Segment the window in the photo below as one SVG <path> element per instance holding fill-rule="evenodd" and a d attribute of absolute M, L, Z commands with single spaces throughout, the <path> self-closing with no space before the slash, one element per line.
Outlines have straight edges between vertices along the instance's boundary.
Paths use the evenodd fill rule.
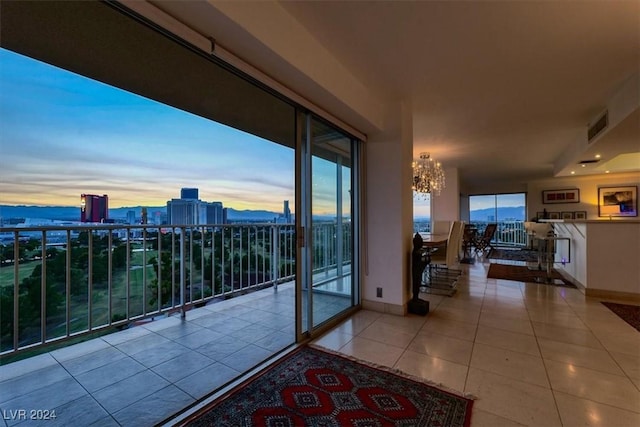
<path fill-rule="evenodd" d="M 470 222 L 474 224 L 478 227 L 478 233 L 482 233 L 487 223 L 497 223 L 498 227 L 494 239 L 498 244 L 513 245 L 526 245 L 526 234 L 524 231 L 524 225 L 526 210 L 526 195 L 523 193 L 515 193 L 511 194 L 473 195 L 469 197 L 469 214 Z"/>
<path fill-rule="evenodd" d="M 417 194 L 419 195 L 414 195 L 413 208 L 414 233 L 419 232 L 430 232 L 431 227 L 430 223 L 431 211 L 431 199 L 430 194 Z"/>

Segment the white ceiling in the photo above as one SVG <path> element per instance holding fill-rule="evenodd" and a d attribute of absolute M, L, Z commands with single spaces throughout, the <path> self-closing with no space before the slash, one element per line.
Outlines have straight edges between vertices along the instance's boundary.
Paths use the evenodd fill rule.
<path fill-rule="evenodd" d="M 575 2 L 559 1 L 510 2 L 299 1 L 278 3 L 294 19 L 369 91 L 384 103 L 407 102 L 413 110 L 414 156 L 425 150 L 447 167 L 458 167 L 462 182 L 525 181 L 557 175 L 595 173 L 603 173 L 604 165 L 613 172 L 640 170 L 640 158 L 627 156 L 627 161 L 610 161 L 621 153 L 640 152 L 640 115 L 636 93 L 634 112 L 586 149 L 587 124 L 602 112 L 630 79 L 640 80 L 640 1 L 601 1 Z M 314 99 L 313 87 L 295 87 L 297 69 L 287 66 L 286 61 L 265 60 L 263 43 L 227 20 L 221 19 L 216 2 L 161 2 L 153 2 L 178 19 L 207 36 L 211 36 L 235 54 L 289 85 L 304 96 Z M 583 168 L 576 167 L 579 161 L 591 158 L 602 151 L 600 163 Z M 244 1 L 234 7 L 256 7 L 254 3 Z M 269 28 L 269 17 L 265 15 L 263 25 Z M 281 28 L 273 28 L 274 32 L 287 32 Z"/>

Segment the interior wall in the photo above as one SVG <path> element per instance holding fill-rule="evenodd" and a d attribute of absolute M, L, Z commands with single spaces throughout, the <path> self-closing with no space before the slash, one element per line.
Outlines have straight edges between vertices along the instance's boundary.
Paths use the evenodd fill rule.
<path fill-rule="evenodd" d="M 398 105 L 395 109 L 388 111 L 385 122 L 389 125 L 384 131 L 369 135 L 365 149 L 366 173 L 365 200 L 365 215 L 366 227 L 364 231 L 366 250 L 363 272 L 362 301 L 365 308 L 397 314 L 404 314 L 410 288 L 409 256 L 411 250 L 413 203 L 411 187 L 412 131 L 410 110 L 406 106 Z M 377 288 L 381 288 L 382 296 L 377 296 Z"/>
<path fill-rule="evenodd" d="M 481 182 L 460 182 L 459 193 L 465 196 L 473 195 L 496 194 L 500 194 L 523 193 L 527 191 L 527 182 L 508 181 L 504 180 L 505 181 Z"/>
<path fill-rule="evenodd" d="M 460 220 L 465 221 L 465 223 L 469 223 L 470 221 L 470 205 L 469 196 L 464 195 L 460 195 Z"/>
<path fill-rule="evenodd" d="M 640 189 L 640 173 L 626 173 L 624 174 L 613 174 L 591 175 L 580 177 L 569 177 L 555 178 L 544 180 L 533 181 L 528 184 L 527 195 L 527 218 L 533 218 L 537 212 L 541 212 L 545 209 L 549 212 L 564 212 L 587 211 L 587 219 L 591 220 L 602 219 L 598 217 L 598 188 L 612 186 L 638 186 Z M 575 203 L 542 204 L 542 191 L 547 190 L 561 190 L 564 189 L 580 189 L 580 201 Z"/>
<path fill-rule="evenodd" d="M 445 189 L 441 191 L 440 195 L 435 195 L 431 197 L 432 221 L 454 221 L 460 219 L 460 203 L 459 180 L 459 173 L 457 168 L 445 168 Z"/>
<path fill-rule="evenodd" d="M 586 265 L 588 282 L 587 283 L 587 294 L 606 294 L 607 292 L 620 293 L 631 296 L 640 297 L 640 263 L 640 223 L 628 221 L 613 222 L 609 221 L 587 223 L 587 260 Z"/>

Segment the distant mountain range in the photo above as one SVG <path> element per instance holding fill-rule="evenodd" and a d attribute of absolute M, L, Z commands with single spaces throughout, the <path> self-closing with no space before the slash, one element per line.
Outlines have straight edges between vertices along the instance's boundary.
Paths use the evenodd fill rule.
<path fill-rule="evenodd" d="M 54 220 L 79 221 L 80 216 L 80 207 L 56 206 L 18 206 L 0 205 L 0 218 L 7 220 L 13 218 L 34 218 Z M 228 219 L 232 221 L 248 221 L 252 222 L 263 221 L 271 221 L 281 213 L 263 210 L 238 210 L 228 207 Z M 498 207 L 497 212 L 497 217 L 502 220 L 506 219 L 525 220 L 525 206 L 516 207 Z M 496 219 L 496 211 L 493 207 L 485 209 L 470 211 L 470 221 L 491 221 Z M 113 219 L 126 219 L 128 211 L 135 211 L 136 218 L 140 218 L 142 206 L 109 209 L 109 217 Z M 166 213 L 166 206 L 147 206 L 147 210 L 150 217 L 157 211 Z M 415 218 L 419 220 L 428 220 L 428 218 Z M 329 219 L 329 217 L 317 217 L 321 219 Z"/>
<path fill-rule="evenodd" d="M 518 206 L 516 207 L 501 207 L 496 210 L 495 208 L 489 208 L 470 211 L 470 221 L 495 221 L 496 217 L 501 220 L 514 220 L 525 221 L 525 206 Z M 428 217 L 415 217 L 413 220 L 425 222 L 431 219 Z"/>
<path fill-rule="evenodd" d="M 8 219 L 13 218 L 34 218 L 54 220 L 79 221 L 80 217 L 80 207 L 56 206 L 16 206 L 0 205 L 0 218 Z M 228 219 L 234 221 L 271 221 L 280 215 L 280 213 L 263 210 L 237 210 L 232 208 L 228 208 Z M 128 211 L 134 211 L 137 218 L 141 217 L 142 206 L 135 206 L 109 209 L 109 217 L 112 219 L 126 219 Z M 166 206 L 148 206 L 147 211 L 150 218 L 156 210 L 166 214 Z"/>
<path fill-rule="evenodd" d="M 493 221 L 497 219 L 502 220 L 509 220 L 507 219 L 525 221 L 525 206 L 518 206 L 516 207 L 498 207 L 497 210 L 494 208 L 489 208 L 470 211 L 470 221 Z"/>

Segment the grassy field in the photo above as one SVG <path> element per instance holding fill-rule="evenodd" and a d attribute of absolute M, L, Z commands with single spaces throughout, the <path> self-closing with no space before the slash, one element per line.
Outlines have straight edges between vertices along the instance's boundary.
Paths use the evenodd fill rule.
<path fill-rule="evenodd" d="M 14 286 L 14 265 L 1 267 L 0 270 L 0 287 L 9 286 Z M 41 260 L 30 261 L 19 264 L 19 275 L 18 279 L 19 283 L 25 278 L 30 276 L 36 266 L 40 264 Z M 138 266 L 142 266 L 143 260 L 143 252 L 132 252 L 130 261 L 132 268 Z M 153 251 L 147 251 L 146 259 L 147 263 L 151 258 L 157 257 L 157 251 Z"/>
<path fill-rule="evenodd" d="M 151 307 L 149 303 L 155 295 L 150 288 L 157 275 L 152 264 L 148 264 L 150 260 L 157 257 L 157 251 L 151 249 L 145 253 L 140 250 L 133 250 L 130 256 L 129 283 L 127 287 L 127 271 L 120 269 L 112 272 L 111 299 L 109 297 L 109 291 L 105 282 L 93 284 L 91 309 L 89 314 L 88 293 L 88 268 L 81 272 L 82 278 L 77 277 L 71 287 L 76 291 L 70 297 L 70 333 L 82 332 L 88 328 L 90 315 L 92 327 L 106 325 L 111 321 L 142 315 L 158 308 L 157 301 Z M 55 315 L 49 313 L 47 321 L 47 340 L 67 335 L 66 309 L 67 297 L 62 290 L 62 303 Z M 39 325 L 40 321 L 39 316 L 32 320 L 33 325 L 22 332 L 20 338 L 22 345 L 39 341 L 40 330 Z M 14 269 L 10 267 L 0 269 L 0 286 L 14 286 Z M 19 265 L 19 282 L 29 276 L 41 261 L 33 261 Z M 194 288 L 194 298 L 200 298 L 199 290 L 201 283 L 202 273 L 198 268 L 193 268 L 190 275 Z M 54 286 L 59 289 L 65 289 L 65 283 L 58 283 Z M 204 295 L 211 296 L 211 291 L 208 287 Z M 199 264 L 200 258 L 193 262 Z M 144 281 L 146 275 L 146 290 Z M 3 341 L 8 337 L 3 336 Z M 142 265 L 146 260 L 146 266 Z"/>
<path fill-rule="evenodd" d="M 0 268 L 0 287 L 10 286 L 14 286 L 14 266 L 7 266 Z M 33 270 L 41 261 L 32 261 L 30 262 L 26 262 L 19 265 L 19 275 L 18 279 L 20 283 L 24 278 L 25 278 L 30 276 Z"/>
<path fill-rule="evenodd" d="M 145 270 L 140 266 L 135 266 L 130 269 L 128 294 L 129 310 L 129 316 L 143 315 L 143 274 L 146 274 L 147 285 L 146 298 L 148 302 L 153 294 L 147 289 L 155 278 L 155 272 L 150 264 Z M 121 319 L 127 316 L 127 282 L 126 271 L 115 271 L 113 275 L 112 286 L 111 315 Z M 88 328 L 89 311 L 88 304 L 88 294 L 84 293 L 80 295 L 71 295 L 70 302 L 70 332 L 73 333 L 82 331 Z M 109 297 L 107 289 L 99 289 L 99 285 L 95 284 L 92 294 L 92 304 L 91 315 L 93 327 L 109 324 Z M 63 336 L 67 333 L 64 303 L 58 315 L 47 318 L 47 339 Z M 10 275 L 6 274 L 8 285 L 13 285 L 13 268 Z M 23 335 L 39 335 L 39 328 L 26 333 Z M 29 270 L 32 271 L 36 265 L 32 265 Z M 86 276 L 83 283 L 87 283 Z"/>

